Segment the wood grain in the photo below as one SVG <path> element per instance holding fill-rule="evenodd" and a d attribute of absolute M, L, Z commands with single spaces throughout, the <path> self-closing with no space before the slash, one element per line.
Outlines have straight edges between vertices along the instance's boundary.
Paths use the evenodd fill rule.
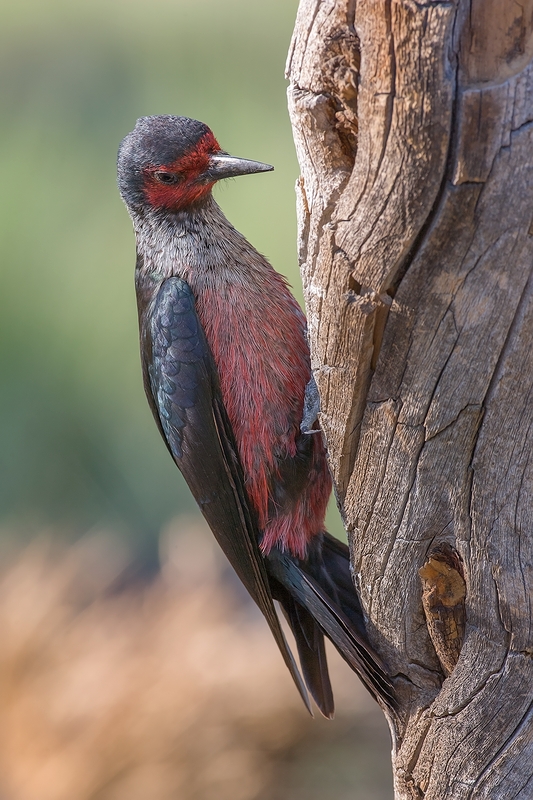
<path fill-rule="evenodd" d="M 532 624 L 533 568 L 533 476 L 529 462 L 533 441 L 533 3 L 513 4 L 493 0 L 449 3 L 390 0 L 302 0 L 288 62 L 289 106 L 302 175 L 298 183 L 299 252 L 308 316 L 313 369 L 321 395 L 321 418 L 338 497 L 351 542 L 356 580 L 368 619 L 369 635 L 395 677 L 402 700 L 401 722 L 390 721 L 394 739 L 393 760 L 396 798 L 533 798 L 533 647 Z M 423 613 L 419 570 L 440 544 L 455 548 L 464 567 L 466 632 L 457 663 L 444 681 Z"/>

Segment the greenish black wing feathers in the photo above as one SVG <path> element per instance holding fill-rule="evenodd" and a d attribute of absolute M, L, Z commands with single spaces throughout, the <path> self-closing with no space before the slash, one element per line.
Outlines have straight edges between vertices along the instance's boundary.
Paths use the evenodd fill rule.
<path fill-rule="evenodd" d="M 266 568 L 259 547 L 259 533 L 252 510 L 247 500 L 241 467 L 232 432 L 220 393 L 216 368 L 195 308 L 194 297 L 189 284 L 174 276 L 163 283 L 156 298 L 151 321 L 151 355 L 148 370 L 150 389 L 161 428 L 170 451 L 217 540 L 240 578 L 265 617 L 306 706 L 311 711 L 306 689 L 284 636 L 274 606 Z"/>

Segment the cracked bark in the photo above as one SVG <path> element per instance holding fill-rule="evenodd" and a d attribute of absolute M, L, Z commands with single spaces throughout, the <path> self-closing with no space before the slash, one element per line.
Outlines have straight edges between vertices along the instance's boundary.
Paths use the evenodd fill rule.
<path fill-rule="evenodd" d="M 350 538 L 356 580 L 368 619 L 368 635 L 388 665 L 401 699 L 400 720 L 389 719 L 393 738 L 393 767 L 396 798 L 533 798 L 533 649 L 532 620 L 533 532 L 533 470 L 530 457 L 533 435 L 533 0 L 518 4 L 489 0 L 430 2 L 407 0 L 301 0 L 288 64 L 290 112 L 302 175 L 298 183 L 299 253 L 307 307 L 313 367 L 322 402 L 321 422 L 327 441 L 337 495 Z M 457 664 L 446 678 L 432 644 L 424 618 L 419 570 L 439 546 L 450 546 L 459 554 L 466 584 L 466 630 Z"/>

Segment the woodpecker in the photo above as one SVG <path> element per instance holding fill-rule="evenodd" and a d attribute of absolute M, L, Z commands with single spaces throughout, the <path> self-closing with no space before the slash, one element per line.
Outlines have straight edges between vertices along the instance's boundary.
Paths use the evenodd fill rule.
<path fill-rule="evenodd" d="M 242 582 L 263 613 L 307 708 L 311 711 L 308 690 L 324 717 L 333 717 L 334 705 L 324 646 L 324 633 L 381 704 L 393 709 L 395 702 L 392 687 L 383 667 L 366 640 L 362 610 L 350 574 L 348 548 L 325 531 L 324 518 L 331 487 L 324 444 L 316 420 L 312 386 L 305 318 L 284 279 L 226 219 L 212 195 L 213 184 L 222 179 L 272 170 L 270 165 L 233 156 L 222 150 L 210 129 L 198 120 L 166 115 L 141 118 L 121 143 L 118 156 L 118 186 L 133 222 L 137 247 L 136 281 L 144 388 L 156 422 L 170 454 L 181 471 L 211 529 Z M 295 637 L 303 680 L 281 628 L 273 601 L 277 600 Z M 308 410 L 303 424 L 304 399 Z"/>

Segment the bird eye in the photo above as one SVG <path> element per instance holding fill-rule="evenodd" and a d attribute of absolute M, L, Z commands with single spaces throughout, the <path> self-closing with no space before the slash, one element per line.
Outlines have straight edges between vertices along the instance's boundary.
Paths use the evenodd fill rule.
<path fill-rule="evenodd" d="M 158 171 L 153 173 L 156 180 L 161 183 L 169 185 L 177 183 L 180 179 L 178 175 L 165 171 Z"/>

